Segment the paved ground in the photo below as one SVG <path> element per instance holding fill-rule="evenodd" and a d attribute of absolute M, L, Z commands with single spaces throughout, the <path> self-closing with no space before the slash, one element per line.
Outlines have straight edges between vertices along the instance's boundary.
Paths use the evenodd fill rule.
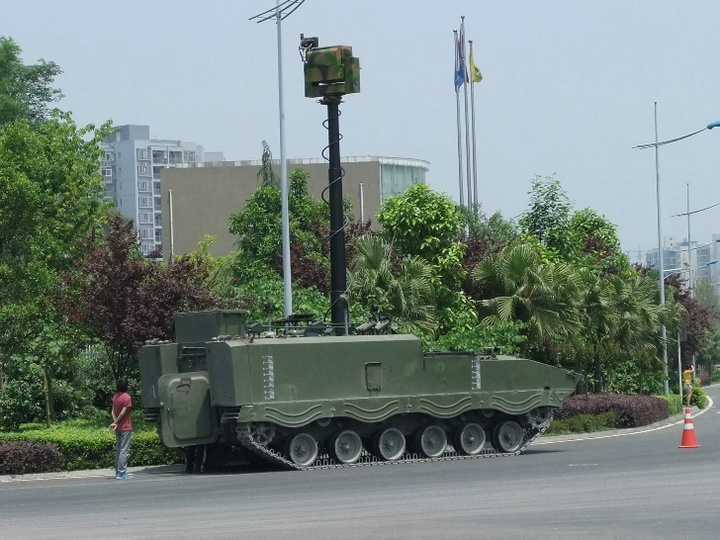
<path fill-rule="evenodd" d="M 604 431 L 600 432 L 542 437 L 528 448 L 559 442 L 576 440 L 599 439 L 614 436 L 646 432 L 664 428 L 684 422 L 684 413 L 670 417 L 670 418 L 644 427 Z M 114 476 L 114 469 L 96 469 L 92 470 L 72 471 L 18 475 L 0 475 L 0 482 L 14 482 L 77 478 L 110 477 Z M 143 467 L 128 467 L 129 472 L 136 475 L 175 474 L 183 472 L 184 467 L 181 463 L 177 465 L 167 465 Z M 703 414 L 713 408 L 713 401 L 709 398 L 709 404 L 705 409 L 692 408 L 692 418 Z"/>

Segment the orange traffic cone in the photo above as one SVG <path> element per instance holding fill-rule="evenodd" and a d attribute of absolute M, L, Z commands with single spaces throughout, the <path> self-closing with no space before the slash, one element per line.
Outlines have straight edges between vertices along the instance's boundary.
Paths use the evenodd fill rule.
<path fill-rule="evenodd" d="M 680 448 L 697 448 L 700 446 L 697 441 L 694 429 L 691 415 L 691 411 L 690 407 L 686 407 L 685 410 L 684 425 Z"/>

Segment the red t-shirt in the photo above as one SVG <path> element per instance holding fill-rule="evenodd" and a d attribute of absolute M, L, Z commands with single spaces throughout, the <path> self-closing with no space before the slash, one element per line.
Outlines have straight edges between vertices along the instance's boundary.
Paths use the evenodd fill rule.
<path fill-rule="evenodd" d="M 113 398 L 113 411 L 116 417 L 119 415 L 124 407 L 128 409 L 120 420 L 117 425 L 117 431 L 132 431 L 130 411 L 132 406 L 131 396 L 127 393 L 116 393 Z"/>

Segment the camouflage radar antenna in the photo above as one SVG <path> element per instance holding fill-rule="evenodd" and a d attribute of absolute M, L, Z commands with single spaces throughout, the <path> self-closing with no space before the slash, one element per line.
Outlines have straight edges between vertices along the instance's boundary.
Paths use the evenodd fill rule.
<path fill-rule="evenodd" d="M 319 103 L 327 106 L 328 117 L 324 124 L 328 131 L 328 146 L 322 151 L 329 163 L 330 248 L 331 254 L 331 321 L 337 335 L 347 334 L 348 321 L 344 224 L 342 201 L 342 177 L 344 173 L 340 163 L 339 105 L 343 95 L 360 91 L 360 72 L 359 59 L 352 56 L 352 48 L 347 46 L 318 47 L 318 37 L 305 38 L 301 33 L 300 40 L 300 54 L 304 63 L 305 97 L 320 98 Z"/>

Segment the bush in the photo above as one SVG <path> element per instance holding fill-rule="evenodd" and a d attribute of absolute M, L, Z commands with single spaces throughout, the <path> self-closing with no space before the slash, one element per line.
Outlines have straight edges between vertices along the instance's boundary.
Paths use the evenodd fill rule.
<path fill-rule="evenodd" d="M 683 412 L 684 405 L 680 395 L 676 393 L 672 393 L 667 396 L 658 396 L 659 398 L 664 399 L 668 402 L 668 412 L 669 416 L 680 414 Z"/>
<path fill-rule="evenodd" d="M 696 381 L 702 386 L 708 386 L 712 383 L 711 378 L 709 375 L 703 373 L 701 374 L 696 375 Z"/>
<path fill-rule="evenodd" d="M 56 423 L 49 429 L 37 424 L 23 425 L 18 432 L 0 432 L 0 441 L 21 441 L 54 445 L 64 458 L 64 464 L 52 470 L 82 470 L 114 467 L 115 451 L 115 435 L 107 429 L 109 418 L 103 419 L 65 421 Z M 160 442 L 154 425 L 144 423 L 141 419 L 142 410 L 133 413 L 133 432 L 129 462 L 130 466 L 144 466 L 177 463 L 179 459 L 178 455 L 166 447 Z M 9 474 L 20 474 L 17 470 Z"/>
<path fill-rule="evenodd" d="M 706 408 L 708 401 L 707 395 L 703 388 L 696 381 L 692 386 L 691 405 L 695 405 L 699 408 Z"/>
<path fill-rule="evenodd" d="M 711 381 L 712 383 L 716 383 L 720 382 L 720 370 L 713 370 L 711 377 Z"/>
<path fill-rule="evenodd" d="M 52 472 L 63 469 L 65 462 L 64 456 L 55 445 L 28 441 L 0 441 L 0 475 L 36 473 Z"/>
<path fill-rule="evenodd" d="M 557 435 L 579 433 L 588 433 L 613 429 L 616 423 L 615 413 L 611 411 L 599 414 L 581 414 L 562 419 L 553 419 L 545 435 Z"/>
<path fill-rule="evenodd" d="M 585 394 L 569 398 L 555 414 L 555 418 L 561 420 L 583 414 L 596 415 L 611 412 L 615 413 L 615 428 L 627 428 L 643 426 L 668 418 L 669 414 L 668 401 L 661 398 L 643 395 L 601 394 Z"/>

